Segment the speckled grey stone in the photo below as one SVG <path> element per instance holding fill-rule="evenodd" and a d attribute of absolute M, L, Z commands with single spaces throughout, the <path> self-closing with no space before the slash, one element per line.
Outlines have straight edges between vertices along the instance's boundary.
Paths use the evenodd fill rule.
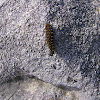
<path fill-rule="evenodd" d="M 0 83 L 2 84 L 10 80 L 13 80 L 16 76 L 20 76 L 22 73 L 35 76 L 44 81 L 53 84 L 57 86 L 67 86 L 74 87 L 80 89 L 86 93 L 87 95 L 91 96 L 93 100 L 99 100 L 100 78 L 100 31 L 99 27 L 100 21 L 99 22 L 100 10 L 100 0 L 3 0 L 5 1 L 0 0 Z M 49 56 L 49 49 L 45 41 L 45 26 L 46 22 L 50 22 L 54 29 L 55 47 L 56 50 L 54 56 Z"/>

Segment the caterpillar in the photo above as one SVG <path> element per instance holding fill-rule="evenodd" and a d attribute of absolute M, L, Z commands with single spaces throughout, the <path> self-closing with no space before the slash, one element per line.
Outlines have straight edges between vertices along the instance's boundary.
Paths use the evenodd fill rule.
<path fill-rule="evenodd" d="M 55 50 L 54 39 L 54 35 L 52 26 L 48 23 L 47 22 L 45 27 L 46 31 L 46 39 L 48 46 L 50 50 L 49 49 L 50 53 L 50 54 L 48 55 L 53 56 Z"/>

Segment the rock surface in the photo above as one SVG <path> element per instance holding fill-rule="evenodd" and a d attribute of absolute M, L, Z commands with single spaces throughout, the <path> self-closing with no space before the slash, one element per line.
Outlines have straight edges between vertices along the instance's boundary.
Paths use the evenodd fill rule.
<path fill-rule="evenodd" d="M 99 100 L 100 96 L 100 91 L 99 93 L 100 85 L 100 31 L 99 27 L 100 21 L 99 22 L 100 16 L 100 0 L 4 0 L 0 0 L 0 83 L 1 85 L 10 81 L 14 80 L 17 76 L 21 76 L 22 74 L 27 75 L 35 76 L 44 81 L 54 85 L 59 86 L 70 87 L 70 90 L 73 91 L 73 88 L 76 88 L 82 92 L 84 91 L 84 95 L 82 97 L 86 96 L 87 98 L 85 100 Z M 45 27 L 47 21 L 52 25 L 54 30 L 55 46 L 56 50 L 54 56 L 49 56 L 49 49 L 46 44 L 45 37 Z M 88 96 L 92 97 L 89 99 Z M 22 100 L 24 99 L 19 99 Z M 61 99 L 64 100 L 66 99 Z M 78 99 L 81 100 L 83 99 Z"/>
<path fill-rule="evenodd" d="M 63 89 L 59 87 L 57 87 L 48 83 L 42 81 L 38 79 L 29 78 L 31 79 L 26 78 L 26 79 L 13 82 L 8 83 L 3 85 L 2 86 L 0 89 L 0 100 L 87 100 L 91 99 L 92 100 L 90 96 L 85 97 L 86 94 L 84 94 L 86 93 L 75 89 L 71 90 L 67 89 Z"/>

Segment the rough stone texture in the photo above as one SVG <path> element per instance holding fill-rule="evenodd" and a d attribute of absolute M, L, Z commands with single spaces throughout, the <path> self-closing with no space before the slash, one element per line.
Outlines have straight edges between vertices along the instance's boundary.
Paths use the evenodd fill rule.
<path fill-rule="evenodd" d="M 99 93 L 100 86 L 99 81 L 100 83 L 100 31 L 99 27 L 100 23 L 99 19 L 100 19 L 100 0 L 4 0 L 0 0 L 0 82 L 1 84 L 10 80 L 12 80 L 17 76 L 21 74 L 22 72 L 26 74 L 35 76 L 44 81 L 53 84 L 57 86 L 63 86 L 76 88 L 80 89 L 86 93 L 86 96 L 91 96 L 93 100 L 99 100 L 100 96 L 100 91 Z M 56 50 L 54 56 L 50 57 L 49 52 L 48 46 L 46 45 L 45 38 L 45 26 L 46 22 L 50 22 L 54 29 L 55 46 Z"/>
<path fill-rule="evenodd" d="M 24 81 L 20 80 L 18 81 L 12 82 L 2 85 L 2 87 L 0 89 L 0 100 L 88 100 L 92 98 L 89 96 L 85 97 L 85 92 L 80 91 L 75 89 L 72 90 L 68 89 L 63 89 L 59 87 L 57 87 L 48 83 L 46 83 L 38 79 L 34 79 L 32 78 L 28 79 L 26 77 Z"/>

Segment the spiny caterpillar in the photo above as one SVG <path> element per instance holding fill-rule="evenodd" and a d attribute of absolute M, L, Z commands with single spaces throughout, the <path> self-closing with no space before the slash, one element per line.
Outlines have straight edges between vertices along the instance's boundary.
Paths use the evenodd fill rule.
<path fill-rule="evenodd" d="M 49 49 L 50 53 L 50 56 L 53 56 L 55 50 L 54 41 L 53 31 L 52 26 L 48 23 L 46 23 L 46 28 L 45 26 L 46 32 L 46 40 L 50 50 Z"/>

